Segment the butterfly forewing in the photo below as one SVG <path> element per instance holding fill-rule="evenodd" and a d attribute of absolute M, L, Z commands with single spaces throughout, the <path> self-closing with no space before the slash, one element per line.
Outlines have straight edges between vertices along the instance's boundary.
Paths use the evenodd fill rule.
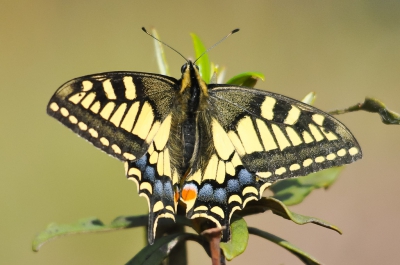
<path fill-rule="evenodd" d="M 159 75 L 134 72 L 109 72 L 101 74 L 90 75 L 74 79 L 66 83 L 58 89 L 51 99 L 47 109 L 48 114 L 55 118 L 103 151 L 121 160 L 135 160 L 143 156 L 161 124 L 169 113 L 175 94 L 175 87 L 177 80 Z"/>
<path fill-rule="evenodd" d="M 255 89 L 222 85 L 212 85 L 210 91 L 209 104 L 216 118 L 228 135 L 240 157 L 246 169 L 256 174 L 262 181 L 269 182 L 290 177 L 303 176 L 316 171 L 331 167 L 354 162 L 362 156 L 361 149 L 356 140 L 347 128 L 333 117 L 311 106 L 281 95 Z"/>

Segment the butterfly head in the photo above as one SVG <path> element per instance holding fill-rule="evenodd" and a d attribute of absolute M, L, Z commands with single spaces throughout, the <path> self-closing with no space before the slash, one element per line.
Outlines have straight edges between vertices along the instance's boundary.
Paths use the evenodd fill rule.
<path fill-rule="evenodd" d="M 180 93 L 183 94 L 186 90 L 188 88 L 193 88 L 191 89 L 199 88 L 204 95 L 208 96 L 208 92 L 206 83 L 202 79 L 200 74 L 198 65 L 189 60 L 181 67 L 182 78 L 181 79 L 181 84 Z"/>

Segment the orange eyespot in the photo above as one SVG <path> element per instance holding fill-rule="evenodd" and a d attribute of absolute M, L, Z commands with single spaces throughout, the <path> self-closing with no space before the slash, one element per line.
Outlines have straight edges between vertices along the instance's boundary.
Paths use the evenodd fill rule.
<path fill-rule="evenodd" d="M 197 196 L 197 187 L 193 184 L 188 184 L 184 186 L 182 190 L 182 199 L 185 201 L 189 201 L 195 199 Z"/>

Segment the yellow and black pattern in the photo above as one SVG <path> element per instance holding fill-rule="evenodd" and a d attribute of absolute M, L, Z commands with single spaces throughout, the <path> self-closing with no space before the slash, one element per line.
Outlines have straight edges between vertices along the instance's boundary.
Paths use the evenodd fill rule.
<path fill-rule="evenodd" d="M 232 214 L 237 210 L 241 210 L 249 201 L 261 199 L 264 190 L 277 180 L 305 175 L 326 168 L 354 162 L 362 157 L 361 149 L 356 140 L 347 128 L 333 117 L 311 106 L 281 95 L 251 88 L 226 85 L 207 85 L 201 78 L 197 67 L 189 60 L 182 68 L 182 78 L 178 80 L 162 75 L 135 72 L 111 72 L 80 77 L 67 82 L 58 89 L 49 102 L 46 112 L 103 151 L 125 162 L 125 175 L 136 183 L 139 194 L 147 199 L 149 207 L 148 241 L 151 245 L 154 241 L 158 220 L 162 218 L 175 219 L 179 199 L 186 204 L 186 214 L 188 218 L 206 217 L 220 227 L 224 227 L 221 240 L 228 241 L 230 237 L 229 224 Z"/>
<path fill-rule="evenodd" d="M 149 207 L 148 236 L 149 242 L 153 242 L 155 237 L 156 229 L 159 218 L 170 218 L 175 220 L 175 215 L 179 198 L 179 189 L 178 184 L 180 177 L 177 170 L 171 162 L 170 151 L 168 141 L 171 129 L 171 115 L 168 115 L 161 125 L 151 144 L 146 154 L 136 161 L 125 161 L 125 169 L 127 177 L 136 183 L 139 195 L 147 199 Z"/>
<path fill-rule="evenodd" d="M 60 87 L 51 99 L 47 109 L 48 114 L 54 117 L 68 127 L 107 153 L 123 161 L 128 160 L 136 160 L 144 155 L 163 121 L 169 113 L 173 103 L 175 79 L 152 74 L 129 72 L 110 72 L 101 74 L 86 76 L 71 80 Z"/>

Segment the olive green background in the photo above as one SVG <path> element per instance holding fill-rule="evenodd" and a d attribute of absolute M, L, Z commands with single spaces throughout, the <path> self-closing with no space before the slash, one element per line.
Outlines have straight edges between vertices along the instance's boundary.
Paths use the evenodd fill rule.
<path fill-rule="evenodd" d="M 123 264 L 143 247 L 144 235 L 143 228 L 100 234 L 70 236 L 47 243 L 38 254 L 31 251 L 31 239 L 51 222 L 72 223 L 83 217 L 95 216 L 107 223 L 118 215 L 147 214 L 147 202 L 137 195 L 135 184 L 125 180 L 122 163 L 97 150 L 45 114 L 46 104 L 57 88 L 67 80 L 83 75 L 114 70 L 158 72 L 152 40 L 139 29 L 143 26 L 157 28 L 163 40 L 188 57 L 194 56 L 189 32 L 196 32 L 208 47 L 237 26 L 242 30 L 209 53 L 210 59 L 228 68 L 228 77 L 246 71 L 261 71 L 267 77 L 257 87 L 300 99 L 310 91 L 317 92 L 316 106 L 324 110 L 343 108 L 362 101 L 365 96 L 376 96 L 394 110 L 400 111 L 400 1 L 153 1 L 0 1 L 0 168 L 0 264 Z M 322 218 L 340 227 L 345 233 L 341 236 L 332 231 L 311 224 L 300 226 L 268 213 L 246 219 L 249 225 L 264 229 L 288 240 L 326 264 L 396 264 L 399 259 L 400 178 L 399 173 L 400 127 L 383 125 L 376 114 L 360 112 L 337 117 L 350 128 L 363 148 L 364 159 L 347 167 L 336 184 L 327 191 L 321 190 L 314 192 L 300 205 L 290 208 L 295 212 Z M 270 242 L 251 236 L 246 252 L 229 264 L 301 264 L 298 259 Z M 189 264 L 211 264 L 204 251 L 194 243 L 189 243 Z M 184 60 L 172 51 L 166 50 L 173 76 L 178 77 Z"/>

